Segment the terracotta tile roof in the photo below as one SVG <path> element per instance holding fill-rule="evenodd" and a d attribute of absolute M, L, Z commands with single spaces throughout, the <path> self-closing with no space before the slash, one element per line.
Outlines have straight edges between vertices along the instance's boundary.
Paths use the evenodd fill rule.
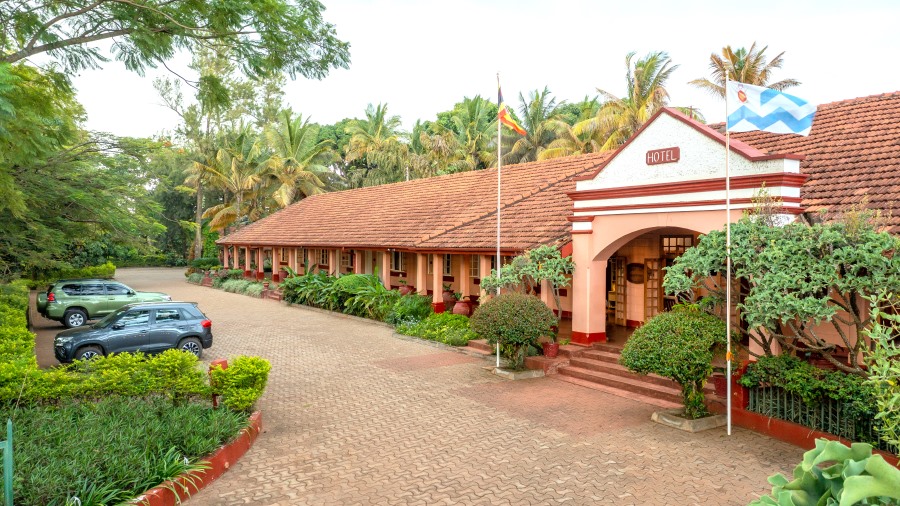
<path fill-rule="evenodd" d="M 801 189 L 802 204 L 810 212 L 826 209 L 833 215 L 847 210 L 867 197 L 869 207 L 884 211 L 892 232 L 900 233 L 900 177 L 900 91 L 819 105 L 810 135 L 806 137 L 794 135 L 781 135 L 764 132 L 735 133 L 731 136 L 768 153 L 787 153 L 804 155 L 805 159 L 801 161 L 801 171 L 810 177 Z M 711 127 L 722 130 L 724 125 L 718 124 Z"/>
<path fill-rule="evenodd" d="M 307 198 L 218 240 L 221 244 L 367 248 L 482 250 L 496 248 L 496 170 L 490 169 L 324 194 Z M 541 244 L 554 242 L 567 235 L 571 225 L 566 219 L 571 212 L 567 191 L 575 190 L 572 178 L 592 171 L 608 157 L 608 152 L 502 167 L 501 248 L 507 251 L 519 251 Z"/>

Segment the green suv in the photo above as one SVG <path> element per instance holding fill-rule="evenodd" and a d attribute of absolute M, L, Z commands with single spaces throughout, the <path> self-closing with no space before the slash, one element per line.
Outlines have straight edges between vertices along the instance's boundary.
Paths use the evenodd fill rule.
<path fill-rule="evenodd" d="M 77 327 L 85 324 L 88 320 L 103 317 L 130 303 L 145 302 L 170 301 L 171 297 L 163 293 L 151 292 L 138 292 L 123 284 L 115 281 L 99 279 L 69 279 L 58 281 L 50 285 L 45 293 L 39 293 L 37 297 L 37 308 L 39 313 L 49 319 L 59 321 L 67 328 Z"/>

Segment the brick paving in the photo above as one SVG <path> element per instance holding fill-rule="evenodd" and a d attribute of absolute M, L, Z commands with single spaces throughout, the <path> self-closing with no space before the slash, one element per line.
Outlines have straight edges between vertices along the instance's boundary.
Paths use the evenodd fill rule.
<path fill-rule="evenodd" d="M 224 476 L 189 500 L 190 505 L 423 505 L 446 504 L 521 505 L 553 504 L 680 505 L 743 505 L 768 490 L 766 478 L 775 472 L 788 472 L 801 459 L 802 449 L 736 427 L 731 438 L 721 429 L 690 435 L 648 421 L 655 407 L 549 378 L 509 382 L 488 373 L 490 361 L 429 343 L 396 336 L 386 326 L 186 284 L 181 269 L 121 269 L 117 278 L 137 289 L 166 291 L 176 299 L 196 301 L 214 323 L 215 346 L 205 352 L 204 360 L 247 354 L 263 356 L 273 362 L 268 390 L 259 403 L 265 429 L 253 448 Z"/>

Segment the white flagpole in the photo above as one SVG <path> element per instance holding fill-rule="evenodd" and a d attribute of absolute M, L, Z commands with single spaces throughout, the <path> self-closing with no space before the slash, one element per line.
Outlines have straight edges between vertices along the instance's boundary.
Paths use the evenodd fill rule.
<path fill-rule="evenodd" d="M 498 112 L 497 127 L 498 131 L 497 144 L 497 200 L 496 225 L 497 229 L 496 234 L 496 274 L 499 280 L 501 265 L 500 243 L 501 225 L 501 129 L 502 125 L 499 119 L 499 110 Z M 500 344 L 498 339 L 496 346 L 496 367 L 500 368 Z M 498 93 L 500 93 L 499 72 L 497 73 Z M 500 291 L 499 284 L 498 283 L 497 294 L 499 297 Z"/>
<path fill-rule="evenodd" d="M 728 128 L 728 75 L 726 71 L 725 89 L 726 87 L 725 99 L 726 121 L 725 127 L 726 147 L 725 178 L 726 206 L 726 309 L 725 313 L 726 323 L 726 387 L 727 435 L 732 435 L 732 388 L 731 384 L 732 376 L 731 327 L 731 299 L 732 295 L 731 262 L 731 218 L 730 183 L 730 134 Z"/>

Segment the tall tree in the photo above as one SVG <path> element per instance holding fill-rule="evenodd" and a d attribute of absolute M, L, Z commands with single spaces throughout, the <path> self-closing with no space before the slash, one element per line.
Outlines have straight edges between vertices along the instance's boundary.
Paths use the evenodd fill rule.
<path fill-rule="evenodd" d="M 779 53 L 770 62 L 765 55 L 767 46 L 757 50 L 755 41 L 748 50 L 742 47 L 734 51 L 730 45 L 724 47 L 720 56 L 714 53 L 710 55 L 710 65 L 712 80 L 705 78 L 695 79 L 689 83 L 714 95 L 724 98 L 726 75 L 728 80 L 780 90 L 799 85 L 801 83 L 794 79 L 784 79 L 770 84 L 773 71 L 782 67 L 784 62 L 783 58 L 784 52 Z"/>
<path fill-rule="evenodd" d="M 449 161 L 450 172 L 477 170 L 489 167 L 497 159 L 493 147 L 497 117 L 497 105 L 477 94 L 474 98 L 465 97 L 463 101 L 455 105 L 446 120 L 446 126 L 439 113 L 438 125 L 444 126 L 453 133 L 460 148 L 458 159 Z"/>
<path fill-rule="evenodd" d="M 346 129 L 351 136 L 350 141 L 346 148 L 346 162 L 362 161 L 361 170 L 357 170 L 350 174 L 349 183 L 351 187 L 367 186 L 395 182 L 404 179 L 403 167 L 407 150 L 406 146 L 400 142 L 401 128 L 400 116 L 389 116 L 387 103 L 376 106 L 369 104 L 365 112 L 366 119 L 351 122 Z"/>
<path fill-rule="evenodd" d="M 556 99 L 552 97 L 549 90 L 546 86 L 543 90 L 536 90 L 530 93 L 527 101 L 521 93 L 519 94 L 521 125 L 527 132 L 525 136 L 516 136 L 511 148 L 504 156 L 504 160 L 508 163 L 525 163 L 538 160 L 541 152 L 546 149 L 557 137 L 557 132 L 554 128 L 554 121 L 558 120 Z"/>
<path fill-rule="evenodd" d="M 277 128 L 267 129 L 266 138 L 272 154 L 268 161 L 268 175 L 278 183 L 273 196 L 280 207 L 286 207 L 300 198 L 323 192 L 326 188 L 324 177 L 328 164 L 334 157 L 330 141 L 318 141 L 319 127 L 300 115 L 294 118 L 289 110 L 281 112 L 281 121 Z"/>
<path fill-rule="evenodd" d="M 626 94 L 622 99 L 607 91 L 598 89 L 598 91 L 606 100 L 596 116 L 581 127 L 595 135 L 599 135 L 602 140 L 600 150 L 615 149 L 629 138 L 654 114 L 668 103 L 669 95 L 665 87 L 667 81 L 679 65 L 674 65 L 666 52 L 650 52 L 645 57 L 635 60 L 636 53 L 632 52 L 626 56 Z"/>
<path fill-rule="evenodd" d="M 323 78 L 331 68 L 346 67 L 349 59 L 348 44 L 337 39 L 333 26 L 322 19 L 323 6 L 318 0 L 291 0 L 211 2 L 204 0 L 144 0 L 139 2 L 127 0 L 68 0 L 64 2 L 36 2 L 14 1 L 0 2 L 0 63 L 16 63 L 44 53 L 58 61 L 66 71 L 73 73 L 90 68 L 97 68 L 107 60 L 94 43 L 111 39 L 113 55 L 131 70 L 141 72 L 170 58 L 180 49 L 195 53 L 202 47 L 214 48 L 229 55 L 248 76 L 260 76 L 280 71 L 312 78 Z"/>

